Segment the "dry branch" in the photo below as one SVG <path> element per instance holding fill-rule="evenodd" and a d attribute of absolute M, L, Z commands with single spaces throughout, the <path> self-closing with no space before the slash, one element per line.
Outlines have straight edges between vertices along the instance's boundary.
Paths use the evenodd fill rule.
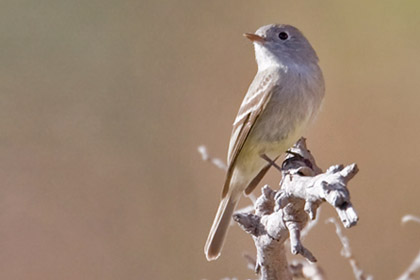
<path fill-rule="evenodd" d="M 343 233 L 342 229 L 339 224 L 336 220 L 335 218 L 330 218 L 328 219 L 327 219 L 326 223 L 332 223 L 335 225 L 336 233 L 343 247 L 341 253 L 342 256 L 349 260 L 349 262 L 352 268 L 355 279 L 360 280 L 373 280 L 373 276 L 369 275 L 366 275 L 365 273 L 360 267 L 357 261 L 353 255 L 351 249 L 349 240 Z"/>
<path fill-rule="evenodd" d="M 420 269 L 420 251 L 411 264 L 407 269 L 398 279 L 399 280 L 414 280 L 415 273 Z M 405 215 L 402 219 L 402 224 L 406 223 L 410 221 L 418 223 L 420 223 L 420 217 L 419 217 L 412 215 Z"/>
<path fill-rule="evenodd" d="M 351 203 L 347 183 L 358 171 L 357 166 L 353 164 L 348 166 L 337 165 L 330 167 L 324 174 L 316 164 L 314 159 L 306 146 L 305 139 L 301 138 L 289 152 L 282 165 L 282 179 L 279 192 L 273 190 L 267 185 L 262 190 L 262 194 L 254 204 L 255 214 L 249 213 L 235 213 L 233 218 L 253 239 L 257 249 L 256 272 L 260 275 L 260 279 L 269 280 L 292 279 L 292 273 L 286 258 L 285 242 L 289 237 L 292 254 L 300 254 L 311 262 L 315 262 L 317 258 L 301 243 L 301 231 L 307 224 L 309 219 L 315 219 L 317 210 L 321 203 L 326 202 L 335 208 L 344 226 L 349 228 L 357 223 L 358 217 Z M 313 279 L 324 279 L 322 278 L 309 278 Z"/>
<path fill-rule="evenodd" d="M 203 161 L 207 161 L 211 163 L 217 167 L 225 171 L 227 170 L 227 166 L 221 159 L 212 157 L 209 153 L 208 154 L 207 148 L 205 145 L 201 145 L 197 149 L 201 156 Z"/>
<path fill-rule="evenodd" d="M 299 279 L 320 280 L 325 280 L 327 279 L 325 274 L 322 268 L 315 263 L 304 262 L 302 261 L 296 261 L 295 259 L 289 267 L 292 273 L 293 277 L 295 277 Z"/>

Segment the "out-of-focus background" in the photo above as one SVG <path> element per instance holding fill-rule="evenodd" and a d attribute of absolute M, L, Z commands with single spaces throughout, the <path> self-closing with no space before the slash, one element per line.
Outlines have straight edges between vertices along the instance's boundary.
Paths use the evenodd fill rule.
<path fill-rule="evenodd" d="M 243 252 L 254 252 L 252 240 L 236 226 L 231 229 L 222 256 L 217 262 L 207 263 L 202 250 L 220 197 L 224 172 L 201 160 L 196 147 L 205 143 L 213 156 L 225 158 L 233 119 L 256 69 L 252 44 L 241 35 L 269 23 L 288 23 L 299 27 L 317 50 L 326 81 L 326 100 L 316 123 L 305 135 L 319 165 L 325 168 L 332 164 L 358 162 L 361 172 L 349 183 L 353 201 L 360 216 L 360 224 L 344 232 L 350 239 L 354 254 L 363 268 L 378 279 L 395 279 L 411 262 L 420 249 L 420 226 L 415 224 L 401 226 L 400 218 L 407 213 L 420 215 L 418 174 L 420 167 L 420 2 L 404 0 L 384 1 L 241 1 L 121 1 L 99 0 L 52 1 L 4 0 L 0 5 L 0 279 L 219 279 L 226 276 L 242 279 L 254 277 L 242 256 Z M 337 215 L 330 208 L 323 207 L 321 222 L 304 242 L 317 257 L 330 279 L 353 279 L 349 263 L 339 255 L 341 247 L 332 226 L 322 223 L 326 218 Z M 272 170 L 264 182 L 276 186 L 280 176 Z"/>

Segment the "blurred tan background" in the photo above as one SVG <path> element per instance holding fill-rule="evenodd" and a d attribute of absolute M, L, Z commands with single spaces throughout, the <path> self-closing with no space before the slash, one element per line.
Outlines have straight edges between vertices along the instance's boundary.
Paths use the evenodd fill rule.
<path fill-rule="evenodd" d="M 297 26 L 304 32 L 318 52 L 326 80 L 327 94 L 323 109 L 314 127 L 307 132 L 308 144 L 321 166 L 325 168 L 332 164 L 358 162 L 361 171 L 350 185 L 353 201 L 360 216 L 360 225 L 346 231 L 360 265 L 378 279 L 394 279 L 410 264 L 420 247 L 420 225 L 400 225 L 400 218 L 408 212 L 420 216 L 418 171 L 420 167 L 420 29 L 420 1 L 295 1 L 121 1 L 99 0 L 92 1 L 2 0 L 0 7 L 0 279 L 218 279 L 228 276 L 243 279 L 254 277 L 242 257 L 243 251 L 254 252 L 252 240 L 237 227 L 231 229 L 222 257 L 217 262 L 207 263 L 203 253 L 203 246 L 219 200 L 224 173 L 201 159 L 195 148 L 205 143 L 213 156 L 225 158 L 232 122 L 244 94 L 256 71 L 252 45 L 241 35 L 269 23 L 289 23 Z M 338 255 L 341 248 L 332 225 L 324 225 L 323 220 L 336 213 L 324 206 L 320 223 L 306 240 L 306 244 L 317 257 L 330 279 L 353 279 L 349 264 Z M 264 181 L 275 187 L 280 177 L 273 170 Z"/>

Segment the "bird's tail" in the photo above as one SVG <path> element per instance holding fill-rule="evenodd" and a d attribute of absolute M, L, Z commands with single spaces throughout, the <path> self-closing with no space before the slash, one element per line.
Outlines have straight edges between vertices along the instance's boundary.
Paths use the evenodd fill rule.
<path fill-rule="evenodd" d="M 226 236 L 233 212 L 237 205 L 238 201 L 237 197 L 233 197 L 230 192 L 220 202 L 218 210 L 209 234 L 205 247 L 204 251 L 207 259 L 209 261 L 217 259 L 220 255 L 224 242 L 225 236 Z"/>

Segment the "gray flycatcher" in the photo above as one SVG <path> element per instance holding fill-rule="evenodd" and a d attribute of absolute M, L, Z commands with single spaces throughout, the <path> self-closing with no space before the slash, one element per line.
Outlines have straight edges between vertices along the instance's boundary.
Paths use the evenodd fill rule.
<path fill-rule="evenodd" d="M 315 117 L 320 107 L 324 94 L 324 82 L 316 53 L 308 41 L 298 29 L 289 25 L 271 24 L 259 28 L 254 35 L 249 33 L 243 34 L 254 43 L 258 71 L 245 96 L 233 125 L 228 154 L 228 168 L 220 204 L 205 246 L 205 254 L 208 261 L 217 259 L 220 254 L 233 212 L 243 191 L 247 195 L 251 193 L 271 166 L 264 156 L 275 160 L 285 151 L 301 136 L 305 128 Z"/>

